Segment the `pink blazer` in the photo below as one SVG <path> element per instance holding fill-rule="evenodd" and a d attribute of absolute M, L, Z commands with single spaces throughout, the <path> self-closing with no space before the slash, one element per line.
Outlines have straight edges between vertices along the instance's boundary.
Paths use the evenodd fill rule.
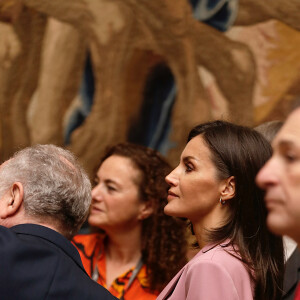
<path fill-rule="evenodd" d="M 249 273 L 241 261 L 225 251 L 233 251 L 232 247 L 222 244 L 217 246 L 209 245 L 200 250 L 198 254 L 185 265 L 169 283 L 159 295 L 157 300 L 169 299 L 172 300 L 220 300 L 253 300 L 253 288 Z"/>

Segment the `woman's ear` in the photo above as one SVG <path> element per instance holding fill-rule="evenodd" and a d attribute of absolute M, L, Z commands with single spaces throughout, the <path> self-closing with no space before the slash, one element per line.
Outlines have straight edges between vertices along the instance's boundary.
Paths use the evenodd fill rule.
<path fill-rule="evenodd" d="M 223 188 L 221 192 L 221 196 L 222 200 L 226 201 L 227 200 L 232 199 L 235 195 L 235 180 L 234 176 L 230 176 L 230 177 L 224 180 L 224 183 Z"/>
<path fill-rule="evenodd" d="M 151 201 L 147 201 L 147 202 L 142 203 L 141 209 L 139 214 L 138 216 L 138 220 L 143 220 L 147 218 L 151 215 L 153 214 L 153 208 L 152 203 Z"/>

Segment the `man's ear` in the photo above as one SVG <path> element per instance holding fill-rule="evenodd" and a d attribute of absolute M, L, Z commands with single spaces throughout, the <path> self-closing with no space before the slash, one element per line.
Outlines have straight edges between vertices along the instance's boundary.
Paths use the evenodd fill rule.
<path fill-rule="evenodd" d="M 0 211 L 0 217 L 1 219 L 5 219 L 12 216 L 17 213 L 21 206 L 23 202 L 23 198 L 24 194 L 23 185 L 19 182 L 15 182 L 11 187 L 6 193 L 2 199 L 1 201 L 1 205 L 2 207 Z"/>
<path fill-rule="evenodd" d="M 235 184 L 235 180 L 234 176 L 228 177 L 230 178 L 225 179 L 224 184 L 222 188 L 221 195 L 222 200 L 225 201 L 231 199 L 235 196 L 235 188 L 236 188 Z"/>
<path fill-rule="evenodd" d="M 141 209 L 140 214 L 139 212 L 138 220 L 143 220 L 147 218 L 151 215 L 153 214 L 153 210 L 152 203 L 151 201 L 146 201 L 148 202 L 143 203 Z"/>

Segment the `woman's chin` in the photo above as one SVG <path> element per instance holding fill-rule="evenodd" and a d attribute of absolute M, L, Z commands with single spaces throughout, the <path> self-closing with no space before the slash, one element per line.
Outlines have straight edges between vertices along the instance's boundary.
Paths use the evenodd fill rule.
<path fill-rule="evenodd" d="M 96 220 L 98 219 L 93 217 L 94 216 L 91 216 L 88 218 L 88 222 L 90 226 L 99 228 L 103 229 L 101 228 L 103 224 L 100 220 Z"/>
<path fill-rule="evenodd" d="M 174 209 L 172 206 L 174 206 L 170 203 L 168 203 L 164 208 L 164 213 L 167 215 L 177 217 L 181 217 L 181 216 L 177 214 L 179 213 L 175 210 Z"/>

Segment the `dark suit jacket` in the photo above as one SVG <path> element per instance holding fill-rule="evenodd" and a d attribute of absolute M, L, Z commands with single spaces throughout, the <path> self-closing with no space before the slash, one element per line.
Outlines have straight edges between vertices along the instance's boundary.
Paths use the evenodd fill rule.
<path fill-rule="evenodd" d="M 288 260 L 287 260 L 285 268 L 284 280 L 283 289 L 284 291 L 282 299 L 286 300 L 290 300 L 294 299 L 294 297 L 296 289 L 297 284 L 300 282 L 300 251 L 297 247 Z"/>
<path fill-rule="evenodd" d="M 0 226 L 0 299 L 7 300 L 11 299 L 15 300 L 65 299 L 81 299 L 116 300 L 107 290 L 89 278 L 82 265 L 79 254 L 76 249 L 67 239 L 57 232 L 46 227 L 32 224 L 23 224 L 15 226 L 10 229 Z"/>

